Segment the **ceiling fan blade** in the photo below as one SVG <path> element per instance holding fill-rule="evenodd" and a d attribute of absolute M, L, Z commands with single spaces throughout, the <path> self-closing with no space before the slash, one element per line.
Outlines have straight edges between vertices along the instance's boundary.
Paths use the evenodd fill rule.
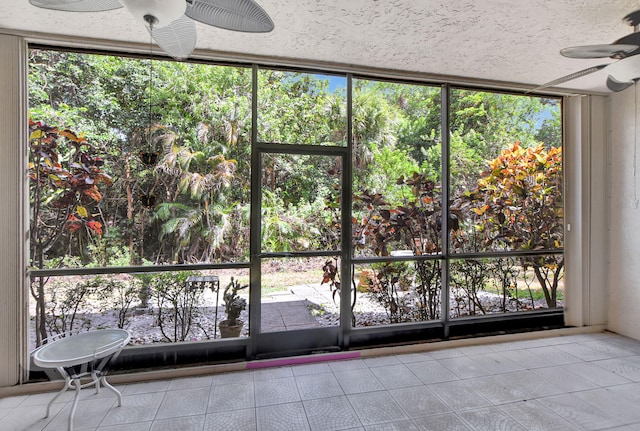
<path fill-rule="evenodd" d="M 635 32 L 622 37 L 614 42 L 613 44 L 618 45 L 636 45 L 636 50 L 613 58 L 619 58 L 619 59 L 628 57 L 636 55 L 640 53 L 640 32 Z"/>
<path fill-rule="evenodd" d="M 631 26 L 635 26 L 640 24 L 640 10 L 636 10 L 636 11 L 630 13 L 623 18 L 623 22 Z"/>
<path fill-rule="evenodd" d="M 610 64 L 601 64 L 603 65 L 594 66 L 562 77 L 546 83 L 542 85 L 528 91 L 525 93 L 531 93 L 546 88 L 555 86 L 560 84 L 566 82 L 594 73 L 604 68 Z"/>
<path fill-rule="evenodd" d="M 590 45 L 570 47 L 560 50 L 560 54 L 566 57 L 580 59 L 603 58 L 609 57 L 614 58 L 622 58 L 639 48 L 639 45 L 633 44 L 615 43 L 617 44 L 612 44 Z"/>
<path fill-rule="evenodd" d="M 174 58 L 181 60 L 187 58 L 193 51 L 195 47 L 197 36 L 196 27 L 193 20 L 183 15 L 183 16 L 165 27 L 153 28 L 149 30 L 153 38 L 162 50 Z"/>
<path fill-rule="evenodd" d="M 117 0 L 29 0 L 32 5 L 40 8 L 73 12 L 97 12 L 117 9 L 123 7 L 121 3 Z"/>
<path fill-rule="evenodd" d="M 273 30 L 274 24 L 268 14 L 256 3 L 252 0 L 195 0 L 187 3 L 186 15 L 195 20 L 213 26 L 225 29 L 243 32 L 269 32 Z"/>
<path fill-rule="evenodd" d="M 617 80 L 610 75 L 607 78 L 606 84 L 609 89 L 614 92 L 620 92 L 633 85 L 634 81 L 628 82 L 621 82 Z"/>

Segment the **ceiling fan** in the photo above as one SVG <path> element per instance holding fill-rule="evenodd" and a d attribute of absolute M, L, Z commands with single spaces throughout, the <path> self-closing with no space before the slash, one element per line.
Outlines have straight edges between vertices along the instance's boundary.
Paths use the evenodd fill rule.
<path fill-rule="evenodd" d="M 267 13 L 253 0 L 29 0 L 32 5 L 46 9 L 74 12 L 101 12 L 126 7 L 133 16 L 144 23 L 153 38 L 163 51 L 177 59 L 187 58 L 195 48 L 196 40 L 196 29 L 194 20 L 212 26 L 242 32 L 271 32 L 275 26 Z"/>
<path fill-rule="evenodd" d="M 623 21 L 634 28 L 634 32 L 615 41 L 611 44 L 577 46 L 561 49 L 560 54 L 566 57 L 580 59 L 604 58 L 608 57 L 619 61 L 595 66 L 567 75 L 544 84 L 529 91 L 533 92 L 545 88 L 558 85 L 590 74 L 602 70 L 608 74 L 606 84 L 611 91 L 618 92 L 627 88 L 640 79 L 640 9 L 624 17 Z"/>

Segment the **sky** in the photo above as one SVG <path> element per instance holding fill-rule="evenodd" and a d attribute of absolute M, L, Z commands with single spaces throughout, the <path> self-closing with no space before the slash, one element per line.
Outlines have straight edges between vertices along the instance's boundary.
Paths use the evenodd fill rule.
<path fill-rule="evenodd" d="M 324 79 L 329 80 L 329 92 L 333 92 L 337 89 L 342 88 L 346 88 L 346 77 L 342 76 L 329 75 L 315 74 L 314 76 L 320 79 Z"/>

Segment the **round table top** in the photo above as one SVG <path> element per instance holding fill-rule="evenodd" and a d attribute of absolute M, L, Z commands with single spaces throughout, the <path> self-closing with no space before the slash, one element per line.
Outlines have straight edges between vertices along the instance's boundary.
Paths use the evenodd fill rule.
<path fill-rule="evenodd" d="M 64 337 L 43 346 L 36 350 L 33 355 L 34 364 L 44 368 L 49 368 L 66 367 L 78 365 L 89 362 L 95 359 L 103 358 L 118 351 L 130 341 L 130 335 L 128 331 L 121 329 L 106 329 L 86 332 L 71 336 Z"/>

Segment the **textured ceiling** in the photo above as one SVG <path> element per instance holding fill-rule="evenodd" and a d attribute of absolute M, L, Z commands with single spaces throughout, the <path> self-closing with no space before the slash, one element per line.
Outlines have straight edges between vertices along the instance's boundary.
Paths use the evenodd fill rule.
<path fill-rule="evenodd" d="M 275 22 L 275 30 L 267 34 L 245 34 L 214 28 L 198 23 L 198 49 L 311 61 L 427 73 L 457 77 L 538 85 L 559 77 L 594 65 L 612 62 L 611 59 L 583 60 L 569 59 L 559 56 L 559 49 L 568 46 L 609 43 L 631 32 L 632 28 L 622 23 L 622 17 L 640 7 L 639 0 L 287 0 L 257 0 Z M 149 42 L 148 32 L 125 9 L 96 13 L 77 13 L 46 11 L 32 6 L 27 0 L 0 0 L 0 31 L 7 32 L 23 31 L 97 39 L 119 42 Z M 607 91 L 604 85 L 606 73 L 602 71 L 561 86 L 586 91 Z"/>

